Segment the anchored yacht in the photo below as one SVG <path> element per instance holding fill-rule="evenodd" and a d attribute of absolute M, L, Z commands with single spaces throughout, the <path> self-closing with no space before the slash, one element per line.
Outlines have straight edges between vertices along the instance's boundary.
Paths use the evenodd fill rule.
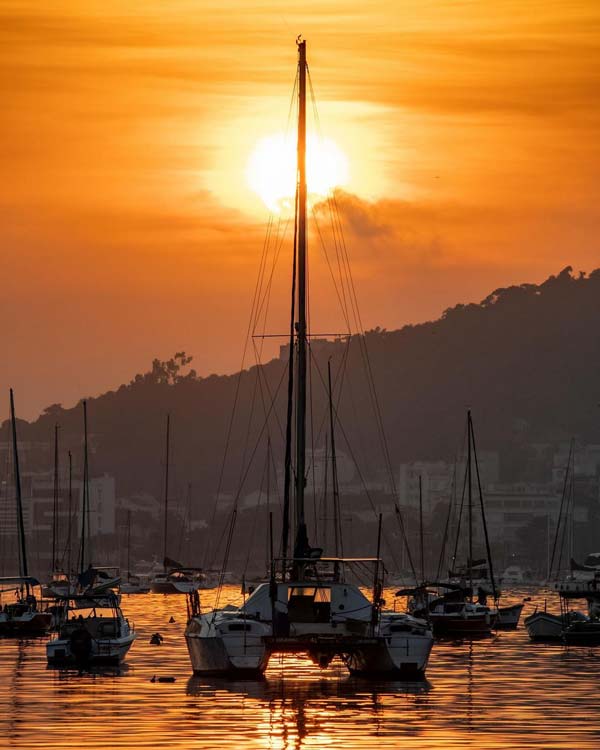
<path fill-rule="evenodd" d="M 404 613 L 383 610 L 380 595 L 383 577 L 383 565 L 375 559 L 318 558 L 274 560 L 271 581 L 259 585 L 242 606 L 201 614 L 198 607 L 194 608 L 185 634 L 194 674 L 201 675 L 263 673 L 273 653 L 305 653 L 319 666 L 326 667 L 335 656 L 340 656 L 352 674 L 391 676 L 413 679 L 424 675 L 433 642 L 431 630 L 425 621 Z M 377 579 L 373 598 L 369 599 L 357 585 L 344 579 L 350 569 L 365 565 L 375 566 Z M 283 565 L 286 575 L 278 575 Z"/>

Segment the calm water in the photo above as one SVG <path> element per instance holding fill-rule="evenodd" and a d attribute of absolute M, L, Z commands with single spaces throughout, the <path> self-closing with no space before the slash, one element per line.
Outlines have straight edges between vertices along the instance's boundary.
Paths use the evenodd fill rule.
<path fill-rule="evenodd" d="M 530 644 L 524 628 L 471 644 L 436 643 L 432 653 L 426 683 L 375 683 L 349 678 L 341 663 L 322 671 L 302 659 L 272 659 L 265 681 L 237 682 L 192 678 L 182 631 L 185 625 L 185 597 L 146 595 L 123 597 L 122 608 L 135 625 L 139 638 L 131 649 L 127 663 L 119 671 L 80 675 L 73 671 L 57 671 L 46 667 L 44 640 L 26 642 L 0 641 L 0 748 L 218 748 L 223 749 L 374 748 L 563 748 L 576 749 L 600 748 L 599 680 L 600 676 L 600 650 Z M 509 601 L 529 594 L 534 599 L 523 612 L 531 612 L 535 601 L 543 601 L 544 593 L 514 592 Z M 163 646 L 150 646 L 149 637 L 158 630 L 164 637 Z M 236 601 L 239 588 L 226 589 L 221 601 Z M 152 675 L 176 677 L 174 684 L 151 682 Z M 214 592 L 204 592 L 203 603 L 209 605 Z"/>

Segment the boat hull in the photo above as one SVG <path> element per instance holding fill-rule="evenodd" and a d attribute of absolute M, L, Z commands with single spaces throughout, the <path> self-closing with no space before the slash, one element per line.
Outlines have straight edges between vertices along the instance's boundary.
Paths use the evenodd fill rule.
<path fill-rule="evenodd" d="M 430 615 L 433 632 L 436 637 L 485 637 L 491 635 L 496 620 L 495 616 L 488 615 L 464 617 L 458 616 L 436 615 Z"/>
<path fill-rule="evenodd" d="M 567 645 L 578 646 L 596 646 L 600 645 L 600 622 L 577 622 L 564 629 L 562 633 L 562 638 Z"/>
<path fill-rule="evenodd" d="M 545 612 L 539 612 L 531 615 L 525 619 L 525 625 L 530 639 L 534 641 L 560 641 L 562 637 L 563 625 L 563 620 L 560 616 Z"/>
<path fill-rule="evenodd" d="M 199 589 L 199 584 L 195 583 L 175 583 L 167 581 L 153 581 L 150 585 L 150 593 L 171 595 L 172 594 L 187 594 Z"/>
<path fill-rule="evenodd" d="M 186 642 L 194 675 L 203 676 L 233 675 L 254 678 L 262 675 L 267 667 L 269 659 L 269 655 L 261 637 L 248 639 L 246 645 L 233 643 L 228 639 L 227 645 L 222 637 L 202 637 L 198 635 L 186 633 Z"/>
<path fill-rule="evenodd" d="M 395 637 L 390 639 L 385 637 L 377 638 L 375 643 L 371 645 L 360 646 L 344 656 L 344 661 L 351 674 L 363 677 L 406 680 L 423 679 L 434 639 L 430 636 L 408 636 L 401 638 Z"/>
<path fill-rule="evenodd" d="M 25 615 L 13 618 L 0 615 L 0 636 L 17 638 L 41 636 L 46 635 L 53 625 L 53 614 L 45 612 L 37 612 L 33 613 L 26 613 Z"/>
<path fill-rule="evenodd" d="M 523 607 L 523 604 L 518 604 L 508 607 L 503 607 L 498 609 L 498 614 L 495 625 L 496 629 L 502 629 L 506 630 L 511 629 L 517 629 Z"/>
<path fill-rule="evenodd" d="M 48 664 L 53 665 L 64 665 L 84 663 L 88 665 L 101 664 L 119 664 L 124 660 L 136 637 L 134 632 L 117 639 L 97 639 L 93 641 L 91 653 L 84 659 L 78 659 L 71 649 L 70 639 L 62 639 L 58 638 L 48 642 L 46 646 Z"/>

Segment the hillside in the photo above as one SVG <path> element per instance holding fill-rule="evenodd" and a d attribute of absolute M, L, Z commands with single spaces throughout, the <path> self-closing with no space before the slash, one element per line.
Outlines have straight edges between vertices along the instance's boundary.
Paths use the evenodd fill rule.
<path fill-rule="evenodd" d="M 526 465 L 523 454 L 526 444 L 564 440 L 576 435 L 586 442 L 600 442 L 600 270 L 576 276 L 569 267 L 539 285 L 527 284 L 496 290 L 479 304 L 459 305 L 445 311 L 439 320 L 392 331 L 374 330 L 364 335 L 394 464 L 419 458 L 451 458 L 460 446 L 465 408 L 472 407 L 480 446 L 501 450 L 503 476 L 513 480 Z M 164 421 L 167 412 L 172 413 L 174 486 L 180 488 L 193 481 L 200 515 L 206 512 L 217 487 L 230 415 L 238 380 L 240 390 L 223 485 L 227 492 L 236 492 L 244 451 L 248 457 L 257 444 L 257 456 L 243 492 L 257 488 L 264 465 L 263 402 L 277 391 L 276 410 L 283 425 L 286 363 L 278 359 L 245 371 L 241 375 L 198 377 L 182 355 L 168 362 L 155 361 L 151 370 L 122 387 L 87 401 L 93 450 L 92 473 L 108 472 L 116 477 L 119 497 L 142 491 L 158 496 L 161 492 Z M 384 470 L 357 339 L 349 345 L 339 412 L 340 420 L 367 477 L 377 476 Z M 29 469 L 51 467 L 51 438 L 54 422 L 61 424 L 61 446 L 81 455 L 81 408 L 66 409 L 53 404 L 34 423 L 20 423 L 20 440 L 48 443 L 28 455 Z M 344 357 L 345 345 L 332 343 L 319 347 L 313 372 L 313 416 L 315 425 L 322 424 L 327 406 L 321 382 L 329 355 L 336 374 Z M 275 420 L 270 421 L 275 462 L 282 463 L 282 439 Z M 315 427 L 315 447 L 323 445 L 325 433 Z M 3 440 L 7 438 L 7 423 L 2 426 Z M 340 449 L 347 449 L 340 435 Z"/>

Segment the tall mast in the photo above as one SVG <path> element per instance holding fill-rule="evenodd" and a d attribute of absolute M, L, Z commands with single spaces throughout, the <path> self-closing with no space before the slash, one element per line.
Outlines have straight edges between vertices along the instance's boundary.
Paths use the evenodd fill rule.
<path fill-rule="evenodd" d="M 419 475 L 419 523 L 420 545 L 420 556 L 421 578 L 421 583 L 425 582 L 424 550 L 423 516 L 422 477 L 423 476 Z"/>
<path fill-rule="evenodd" d="M 306 310 L 306 251 L 307 243 L 306 230 L 307 208 L 306 157 L 306 40 L 298 41 L 299 59 L 299 101 L 297 159 L 298 201 L 297 206 L 298 244 L 298 316 L 296 327 L 298 360 L 297 367 L 298 377 L 296 399 L 296 537 L 294 557 L 304 557 L 308 551 L 308 543 L 304 503 L 306 451 L 306 406 L 307 376 L 307 333 Z"/>
<path fill-rule="evenodd" d="M 58 424 L 55 424 L 54 431 L 54 473 L 53 496 L 53 508 L 52 531 L 52 563 L 51 572 L 54 573 L 57 566 L 57 554 L 56 554 L 58 530 L 58 510 L 59 488 L 59 474 L 58 441 Z"/>
<path fill-rule="evenodd" d="M 167 563 L 166 565 L 167 551 L 168 525 L 168 504 L 169 482 L 169 465 L 170 443 L 170 414 L 167 414 L 166 425 L 166 436 L 165 459 L 165 473 L 164 496 L 164 503 L 163 556 L 163 564 L 165 572 L 167 572 Z"/>
<path fill-rule="evenodd" d="M 469 585 L 471 592 L 471 601 L 473 598 L 472 585 L 473 569 L 472 571 L 473 555 L 473 539 L 472 516 L 472 477 L 471 454 L 471 413 L 468 409 L 468 448 L 467 471 L 468 495 L 468 514 L 469 548 L 468 555 Z"/>
<path fill-rule="evenodd" d="M 473 455 L 475 466 L 479 498 L 480 502 L 481 516 L 486 548 L 486 552 L 489 570 L 490 579 L 494 601 L 498 600 L 498 594 L 495 583 L 492 557 L 488 531 L 487 526 L 481 481 L 478 461 L 474 430 L 472 418 L 469 413 L 469 427 L 473 450 Z"/>
<path fill-rule="evenodd" d="M 129 508 L 127 511 L 127 580 L 129 581 L 131 577 L 130 568 L 130 557 L 131 535 L 131 511 Z"/>
<path fill-rule="evenodd" d="M 84 456 L 83 477 L 82 500 L 81 534 L 80 557 L 80 573 L 83 573 L 86 567 L 85 563 L 86 547 L 86 536 L 89 529 L 89 522 L 88 518 L 89 508 L 89 478 L 88 455 L 88 440 L 87 417 L 87 401 L 83 399 L 84 437 Z"/>
<path fill-rule="evenodd" d="M 20 554 L 20 574 L 23 578 L 28 576 L 28 569 L 26 549 L 22 499 L 21 484 L 19 461 L 15 412 L 13 391 L 11 387 L 10 392 L 10 403 L 12 430 L 15 487 L 16 491 L 17 509 L 17 517 L 19 534 Z"/>
<path fill-rule="evenodd" d="M 68 451 L 68 464 L 69 468 L 68 483 L 68 520 L 67 543 L 67 575 L 70 581 L 71 569 L 71 556 L 72 534 L 72 456 L 71 451 Z"/>

